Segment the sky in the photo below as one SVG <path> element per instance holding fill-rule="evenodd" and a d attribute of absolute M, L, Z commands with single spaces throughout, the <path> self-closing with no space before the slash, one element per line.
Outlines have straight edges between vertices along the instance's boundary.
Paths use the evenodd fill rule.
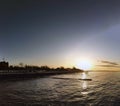
<path fill-rule="evenodd" d="M 102 68 L 104 69 L 119 68 L 120 60 L 120 46 L 119 48 L 120 42 L 120 0 L 1 0 L 0 3 L 0 59 L 4 58 L 12 64 L 18 64 L 22 61 L 24 64 L 37 65 L 47 65 L 53 67 L 62 66 L 67 67 L 71 67 L 75 66 L 76 62 L 82 59 L 82 58 L 86 58 L 93 62 L 96 67 L 100 69 Z M 111 64 L 115 62 L 117 64 Z"/>

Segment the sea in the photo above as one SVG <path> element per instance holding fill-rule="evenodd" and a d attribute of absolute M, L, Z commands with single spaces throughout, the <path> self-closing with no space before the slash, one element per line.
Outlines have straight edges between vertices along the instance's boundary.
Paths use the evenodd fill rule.
<path fill-rule="evenodd" d="M 120 72 L 89 72 L 78 73 L 55 75 L 38 77 L 36 78 L 18 78 L 0 79 L 0 106 L 120 106 Z M 92 79 L 90 80 L 84 80 L 86 79 Z"/>

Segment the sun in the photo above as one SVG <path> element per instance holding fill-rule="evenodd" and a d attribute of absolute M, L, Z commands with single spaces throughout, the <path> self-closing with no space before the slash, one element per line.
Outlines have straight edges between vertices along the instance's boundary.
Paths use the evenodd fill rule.
<path fill-rule="evenodd" d="M 76 67 L 85 71 L 92 69 L 93 66 L 92 61 L 88 60 L 86 60 L 82 59 L 84 60 L 79 60 L 76 65 Z"/>

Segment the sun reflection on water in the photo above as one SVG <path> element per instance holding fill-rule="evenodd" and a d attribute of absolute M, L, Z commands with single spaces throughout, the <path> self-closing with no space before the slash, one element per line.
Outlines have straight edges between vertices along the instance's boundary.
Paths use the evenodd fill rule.
<path fill-rule="evenodd" d="M 87 78 L 87 74 L 85 72 L 81 74 L 83 75 L 81 76 L 82 78 L 80 79 L 86 79 Z"/>
<path fill-rule="evenodd" d="M 82 84 L 82 89 L 87 89 L 88 87 L 88 85 L 86 81 L 83 81 Z"/>
<path fill-rule="evenodd" d="M 81 86 L 83 90 L 81 93 L 83 95 L 87 95 L 88 93 L 87 89 L 88 87 L 88 82 L 86 81 L 82 81 L 81 84 Z M 82 73 L 81 79 L 86 79 L 88 75 L 86 74 L 88 73 L 83 72 L 85 73 Z"/>

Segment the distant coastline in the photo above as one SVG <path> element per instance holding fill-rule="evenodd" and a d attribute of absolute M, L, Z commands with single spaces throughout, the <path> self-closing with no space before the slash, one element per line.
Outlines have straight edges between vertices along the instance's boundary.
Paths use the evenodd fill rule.
<path fill-rule="evenodd" d="M 40 66 L 39 68 L 39 66 L 23 65 L 22 62 L 19 66 L 15 66 L 11 65 L 9 67 L 9 62 L 3 61 L 1 62 L 0 63 L 0 78 L 9 77 L 39 77 L 47 75 L 51 75 L 64 74 L 74 73 L 79 72 L 83 72 L 83 70 L 75 68 L 76 67 L 70 68 L 59 67 L 55 68 L 51 68 L 47 66 Z"/>
<path fill-rule="evenodd" d="M 23 71 L 23 69 L 21 73 L 20 71 L 18 72 L 14 71 L 10 72 L 12 71 L 7 72 L 3 72 L 1 73 L 0 71 L 0 78 L 6 78 L 11 77 L 9 78 L 13 77 L 11 78 L 22 77 L 39 77 L 53 75 L 67 74 L 73 73 L 84 72 L 79 70 L 75 70 L 63 71 L 65 70 L 61 71 L 60 70 L 58 71 L 38 71 L 38 70 L 33 72 L 29 71 L 26 72 L 26 70 Z"/>

